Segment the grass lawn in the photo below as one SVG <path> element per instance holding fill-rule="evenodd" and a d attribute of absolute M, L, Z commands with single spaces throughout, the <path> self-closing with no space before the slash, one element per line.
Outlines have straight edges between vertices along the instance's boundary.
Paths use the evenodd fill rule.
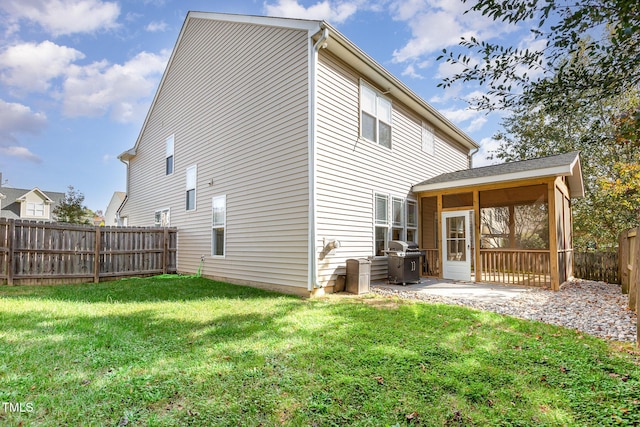
<path fill-rule="evenodd" d="M 631 344 L 614 344 L 566 329 L 453 306 L 436 305 L 375 297 L 333 297 L 307 300 L 193 277 L 164 276 L 146 279 L 130 279 L 99 284 L 46 287 L 0 287 L 0 424 L 16 426 L 187 426 L 267 426 L 286 425 L 439 426 L 640 425 L 640 356 Z"/>

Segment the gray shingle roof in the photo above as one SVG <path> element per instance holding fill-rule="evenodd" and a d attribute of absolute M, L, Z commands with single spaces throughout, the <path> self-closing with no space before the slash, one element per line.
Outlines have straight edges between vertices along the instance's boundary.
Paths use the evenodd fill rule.
<path fill-rule="evenodd" d="M 448 186 L 456 187 L 456 182 L 461 184 L 470 185 L 473 181 L 484 182 L 494 181 L 499 182 L 519 178 L 541 176 L 548 176 L 548 172 L 564 169 L 572 173 L 559 173 L 563 175 L 574 175 L 573 167 L 578 157 L 578 165 L 576 173 L 581 175 L 573 178 L 577 197 L 582 191 L 582 179 L 579 164 L 579 151 L 539 158 L 468 169 L 442 174 L 414 185 L 414 190 L 421 191 L 428 187 L 429 189 L 444 188 Z"/>

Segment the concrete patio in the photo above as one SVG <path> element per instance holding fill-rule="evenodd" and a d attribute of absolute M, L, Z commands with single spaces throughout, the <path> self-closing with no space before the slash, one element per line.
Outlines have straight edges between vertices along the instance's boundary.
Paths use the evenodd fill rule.
<path fill-rule="evenodd" d="M 470 298 L 484 302 L 491 302 L 506 301 L 510 299 L 539 288 L 526 287 L 522 286 L 511 286 L 496 284 L 465 282 L 433 278 L 421 278 L 420 283 L 412 283 L 404 285 L 398 285 L 390 284 L 386 281 L 374 282 L 370 283 L 372 288 L 384 288 L 399 291 L 415 292 L 430 295 L 455 298 Z"/>

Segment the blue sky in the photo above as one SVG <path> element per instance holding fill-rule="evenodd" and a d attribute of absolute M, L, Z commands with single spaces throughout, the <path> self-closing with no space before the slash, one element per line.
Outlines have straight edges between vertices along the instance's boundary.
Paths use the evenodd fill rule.
<path fill-rule="evenodd" d="M 70 184 L 85 195 L 85 205 L 94 210 L 105 210 L 114 191 L 124 191 L 126 187 L 126 168 L 116 157 L 134 144 L 188 10 L 291 17 L 326 20 L 482 145 L 474 160 L 476 165 L 487 164 L 485 152 L 497 144 L 491 138 L 499 127 L 500 113 L 487 114 L 468 109 L 464 100 L 482 90 L 474 85 L 460 85 L 444 90 L 436 86 L 442 78 L 455 72 L 450 65 L 435 61 L 442 49 L 455 46 L 463 35 L 495 40 L 504 39 L 521 46 L 530 42 L 526 31 L 476 15 L 462 14 L 468 7 L 459 0 L 209 0 L 136 0 L 120 1 L 86 0 L 1 0 L 0 5 L 0 170 L 5 186 L 64 192 Z"/>

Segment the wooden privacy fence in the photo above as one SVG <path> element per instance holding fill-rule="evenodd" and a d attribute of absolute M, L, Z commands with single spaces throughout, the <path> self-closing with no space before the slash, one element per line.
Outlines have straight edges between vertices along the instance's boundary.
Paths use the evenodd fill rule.
<path fill-rule="evenodd" d="M 629 293 L 629 308 L 637 312 L 638 293 L 640 290 L 639 284 L 640 280 L 640 245 L 637 237 L 640 231 L 640 227 L 636 227 L 625 231 L 620 234 L 619 241 L 619 270 L 620 282 L 622 289 L 622 293 Z"/>
<path fill-rule="evenodd" d="M 629 309 L 633 310 L 638 314 L 638 303 L 640 291 L 640 240 L 637 239 L 640 232 L 640 227 L 636 227 L 622 232 L 619 237 L 619 273 L 620 281 L 623 293 L 628 293 L 629 297 Z M 637 325 L 637 335 L 636 344 L 640 346 L 640 316 L 638 316 Z"/>
<path fill-rule="evenodd" d="M 91 281 L 96 282 L 105 279 L 121 277 L 150 275 L 176 272 L 177 239 L 177 228 L 103 227 L 15 220 L 0 218 L 0 283 L 13 284 L 42 284 L 71 283 Z"/>
<path fill-rule="evenodd" d="M 619 279 L 618 256 L 618 252 L 574 252 L 574 276 L 581 279 L 590 280 L 603 281 L 609 283 L 620 283 Z"/>

